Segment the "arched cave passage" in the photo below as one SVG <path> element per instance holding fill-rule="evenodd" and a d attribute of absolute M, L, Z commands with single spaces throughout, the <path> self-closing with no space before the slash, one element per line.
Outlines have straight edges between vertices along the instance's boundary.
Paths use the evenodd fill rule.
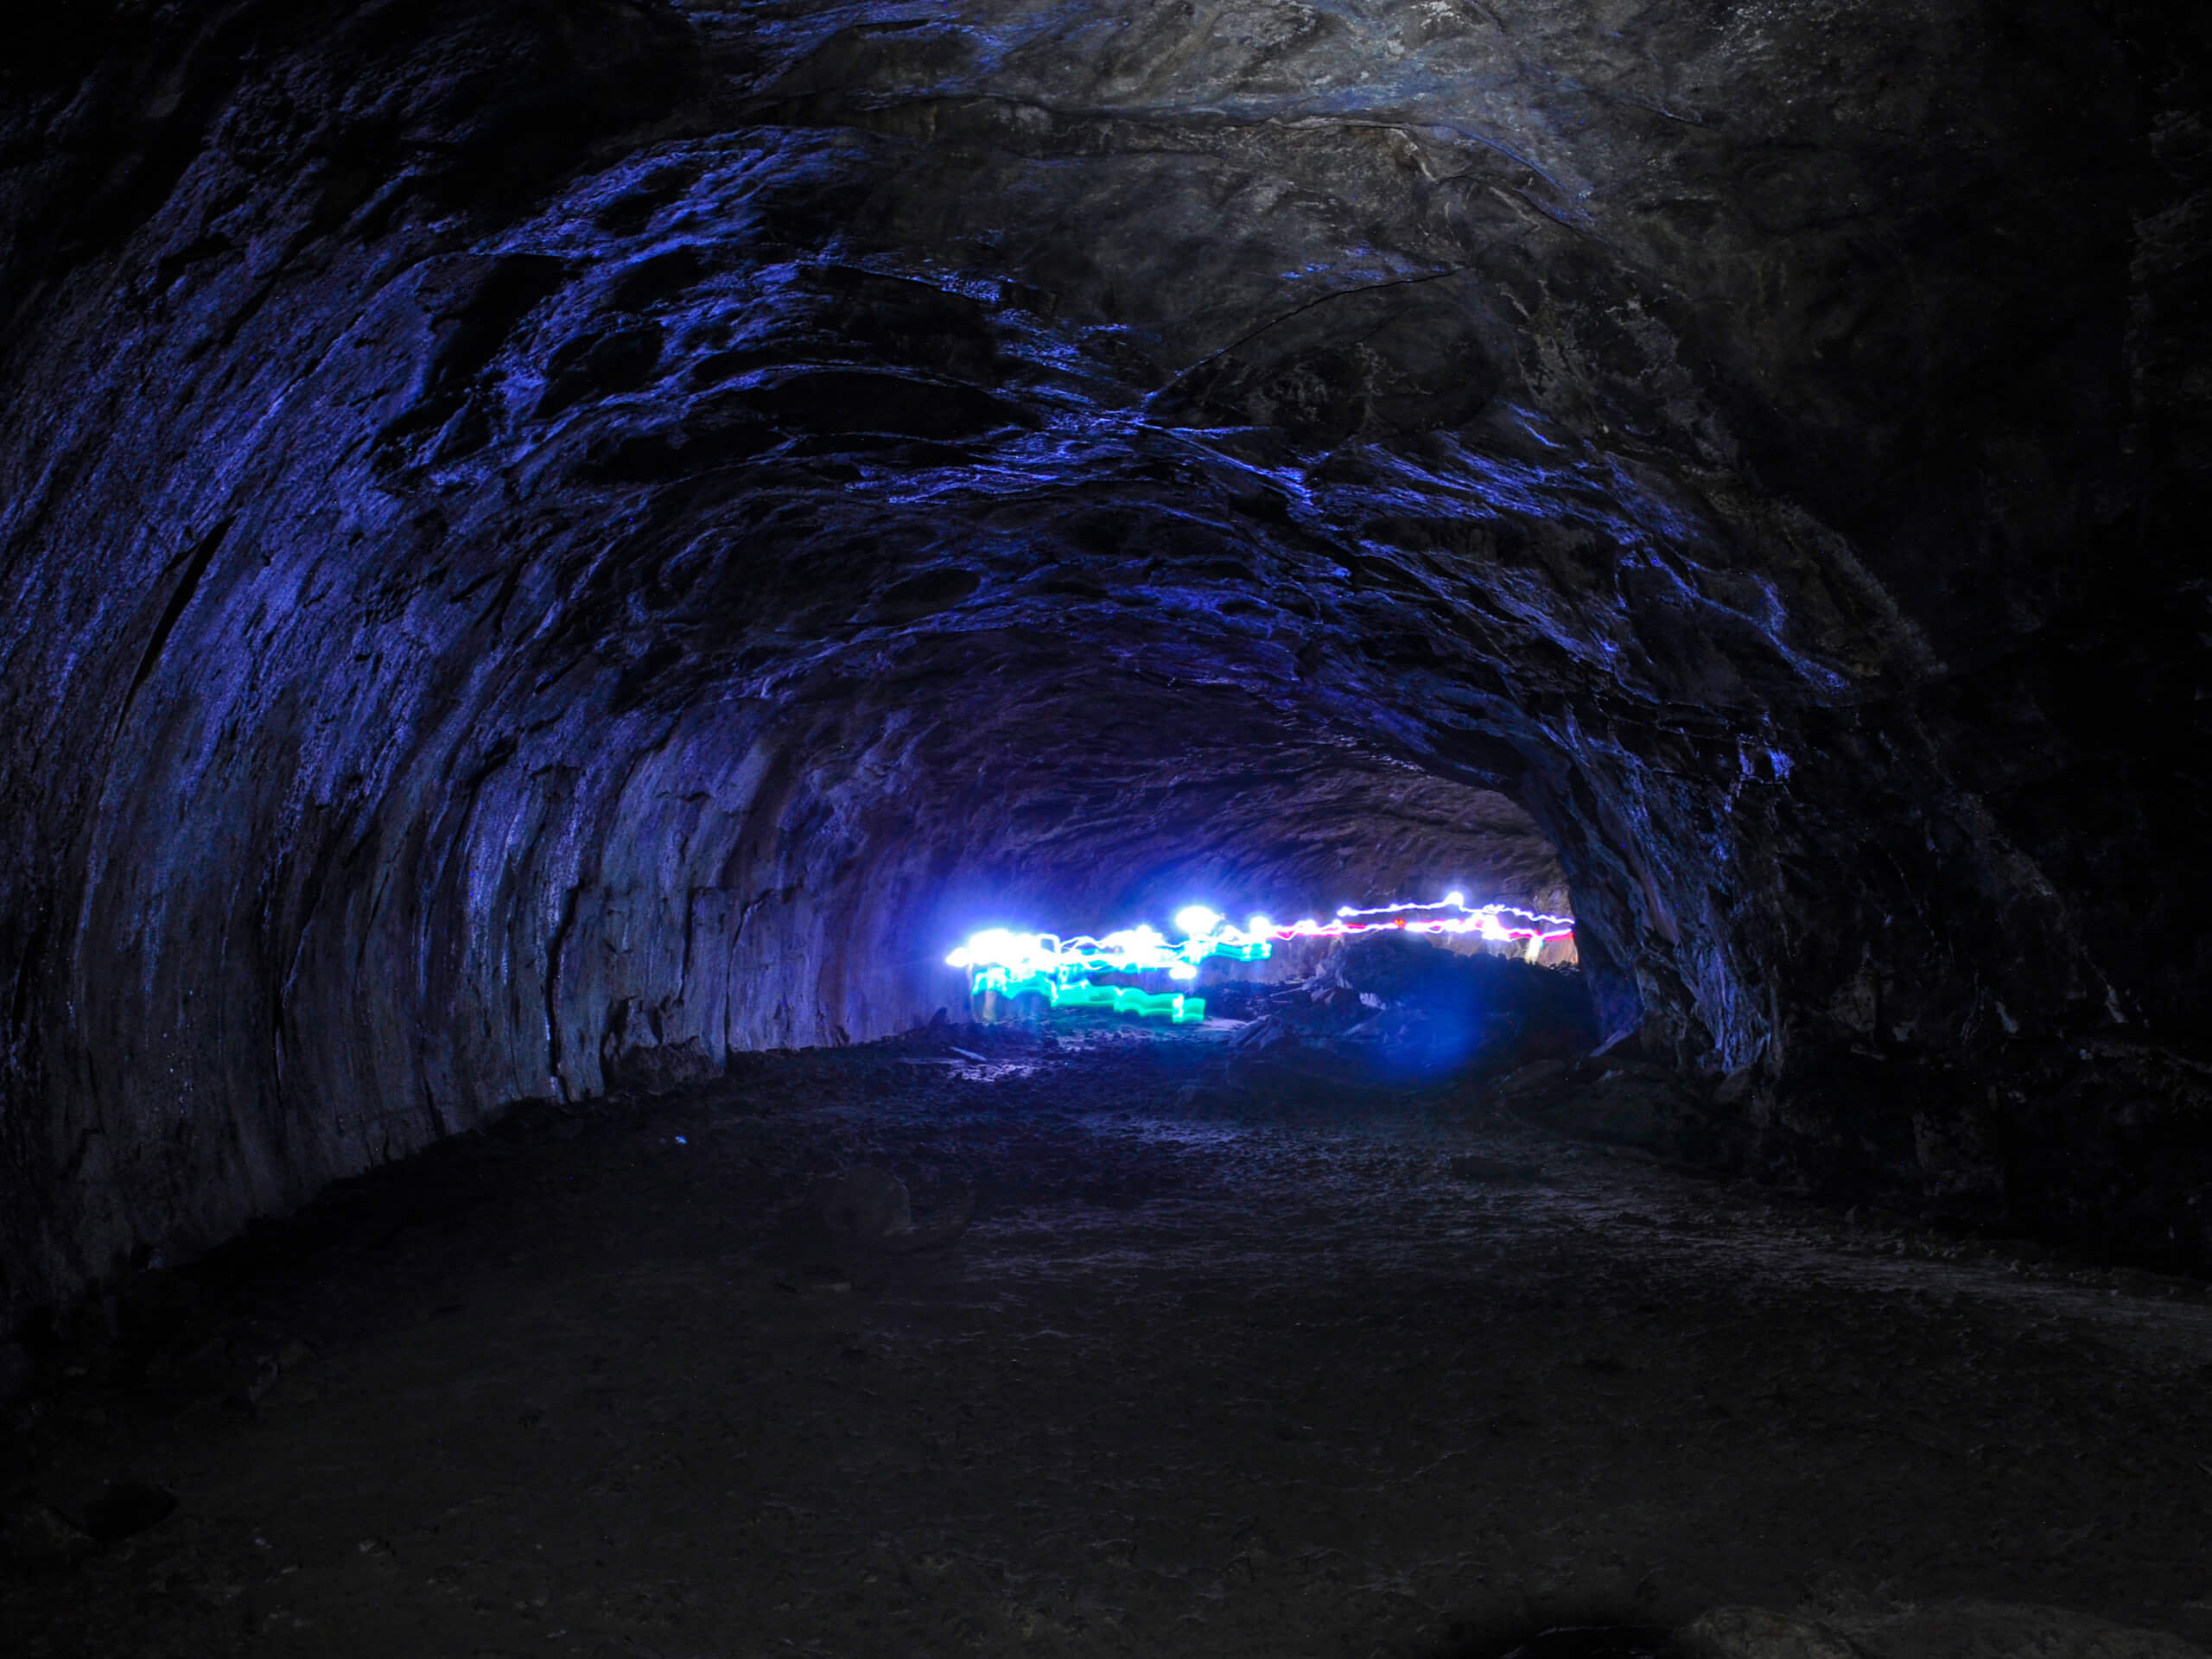
<path fill-rule="evenodd" d="M 256 1221 L 412 1154 L 433 1192 L 521 1103 L 630 1111 L 649 1084 L 911 1031 L 957 987 L 942 957 L 969 927 L 1156 918 L 1192 898 L 1262 908 L 1436 895 L 1571 903 L 1609 1059 L 1491 1102 L 1563 1132 L 1845 1211 L 2196 1273 L 2208 1265 L 2202 29 L 2153 10 L 2056 1 L 2015 17 L 1967 1 L 1756 11 L 1681 4 L 716 7 L 594 0 L 92 3 L 0 26 L 0 1327 L 54 1344 Z M 1582 1306 L 1587 1274 L 1645 1284 L 1650 1217 L 1597 1179 L 1523 1195 L 1536 1154 L 1454 1157 L 1471 1228 L 1357 1269 L 1452 1277 L 1498 1241 L 1603 1236 L 1613 1255 L 1511 1293 Z M 1346 1205 L 1380 1238 L 1446 1177 L 1332 1141 L 1327 1157 L 1227 1135 L 1250 1218 Z M 753 1198 L 861 1154 L 829 1138 L 748 1155 Z M 1152 1063 L 1104 1045 L 1100 1072 L 1147 1088 Z M 2083 1567 L 2073 1604 L 2109 1609 L 2116 1580 Z M 1622 1376 L 1610 1348 L 1573 1359 L 1570 1381 Z"/>

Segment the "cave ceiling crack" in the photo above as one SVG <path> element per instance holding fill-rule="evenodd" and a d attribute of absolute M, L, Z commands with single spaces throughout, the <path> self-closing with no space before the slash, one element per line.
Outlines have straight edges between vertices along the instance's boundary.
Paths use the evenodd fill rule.
<path fill-rule="evenodd" d="M 1138 127 L 1242 130 L 1271 126 L 1284 130 L 1338 128 L 1394 131 L 1408 136 L 1444 134 L 1494 153 L 1541 179 L 1564 199 L 1580 201 L 1592 193 L 1589 187 L 1570 188 L 1535 160 L 1479 130 L 1452 121 L 1288 108 L 1241 111 L 1223 107 L 1123 106 L 1062 104 L 987 90 L 851 96 L 831 106 L 838 88 L 786 92 L 744 102 L 739 107 L 745 118 L 775 124 L 772 112 L 822 99 L 825 119 L 781 123 L 796 127 L 863 124 L 857 119 L 838 119 L 945 105 L 1002 105 L 1071 123 L 1126 123 Z"/>
<path fill-rule="evenodd" d="M 1147 404 L 1167 394 L 1185 380 L 1266 334 L 1323 306 L 1363 294 L 1423 284 L 1465 274 L 1476 267 L 1465 264 L 1411 276 L 1333 290 L 1319 296 L 1266 321 L 1179 371 L 1170 383 L 1146 397 Z M 1142 424 L 1161 431 L 1177 429 L 1147 419 Z"/>

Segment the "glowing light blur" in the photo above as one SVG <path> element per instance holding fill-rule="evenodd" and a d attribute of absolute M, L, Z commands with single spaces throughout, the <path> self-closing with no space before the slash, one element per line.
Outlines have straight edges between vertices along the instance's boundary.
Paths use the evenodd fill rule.
<path fill-rule="evenodd" d="M 1221 914 L 1205 906 L 1193 905 L 1179 911 L 1174 919 L 1175 925 L 1189 936 L 1196 937 L 1211 934 L 1224 919 Z"/>
<path fill-rule="evenodd" d="M 1524 944 L 1572 937 L 1573 918 L 1548 915 L 1502 904 L 1468 908 L 1462 893 L 1454 893 L 1433 904 L 1400 903 L 1364 910 L 1346 906 L 1338 909 L 1335 921 L 1324 925 L 1305 920 L 1288 929 L 1276 929 L 1274 937 L 1343 937 L 1385 929 L 1430 934 L 1478 935 L 1489 943 Z M 1456 915 L 1435 915 L 1427 912 L 1454 911 Z"/>
<path fill-rule="evenodd" d="M 1178 912 L 1173 923 L 1185 936 L 1175 944 L 1148 925 L 1119 930 L 1101 937 L 1026 933 L 1001 928 L 980 931 L 945 958 L 948 965 L 969 970 L 972 995 L 1042 995 L 1052 1007 L 1096 1007 L 1190 1024 L 1204 1020 L 1204 1000 L 1179 991 L 1150 992 L 1128 986 L 1099 986 L 1088 982 L 1089 975 L 1163 973 L 1179 984 L 1196 981 L 1201 963 L 1213 956 L 1242 962 L 1266 959 L 1277 942 L 1314 938 L 1338 938 L 1387 930 L 1430 935 L 1478 935 L 1487 943 L 1531 947 L 1572 936 L 1574 920 L 1497 903 L 1471 909 L 1459 892 L 1433 903 L 1402 903 L 1365 909 L 1344 906 L 1326 924 L 1309 918 L 1286 926 L 1256 914 L 1240 930 L 1207 906 L 1192 905 Z"/>

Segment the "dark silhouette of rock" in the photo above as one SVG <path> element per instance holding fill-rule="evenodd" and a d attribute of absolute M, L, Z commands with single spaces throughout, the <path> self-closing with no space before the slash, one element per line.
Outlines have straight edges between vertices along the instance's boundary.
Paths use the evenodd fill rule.
<path fill-rule="evenodd" d="M 820 1205 L 821 1222 L 832 1240 L 839 1243 L 893 1255 L 909 1255 L 951 1243 L 967 1230 L 975 1212 L 975 1194 L 966 1190 L 917 1222 L 906 1185 L 890 1173 L 874 1166 L 861 1165 L 843 1172 L 830 1185 Z"/>
<path fill-rule="evenodd" d="M 78 1519 L 86 1532 L 99 1541 L 111 1543 L 156 1526 L 175 1510 L 179 1500 L 168 1490 L 148 1481 L 125 1480 L 111 1484 L 89 1500 Z"/>
<path fill-rule="evenodd" d="M 0 1560 L 12 1567 L 34 1572 L 50 1571 L 73 1565 L 96 1548 L 98 1541 L 90 1534 L 44 1503 L 33 1501 L 19 1504 L 0 1519 Z"/>
<path fill-rule="evenodd" d="M 1686 1659 L 1966 1659 L 1993 1652 L 2037 1653 L 2059 1659 L 2198 1659 L 2203 1649 L 2166 1630 L 2133 1628 L 2067 1608 L 1963 1599 L 1881 1608 L 1853 1609 L 1815 1618 L 1784 1616 L 1756 1607 L 1726 1606 L 1709 1610 L 1680 1631 L 1676 1645 Z"/>
<path fill-rule="evenodd" d="M 867 1246 L 880 1243 L 888 1236 L 910 1230 L 912 1224 L 909 1192 L 905 1184 L 887 1172 L 865 1164 L 846 1171 L 837 1178 L 822 1203 L 822 1221 L 832 1235 Z"/>

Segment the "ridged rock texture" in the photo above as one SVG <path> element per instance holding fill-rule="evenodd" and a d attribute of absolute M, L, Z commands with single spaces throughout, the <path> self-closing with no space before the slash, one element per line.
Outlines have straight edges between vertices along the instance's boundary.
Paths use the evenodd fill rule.
<path fill-rule="evenodd" d="M 2203 1057 L 2208 944 L 2207 226 L 2204 25 L 2152 3 L 1657 0 L 924 0 L 686 8 L 614 0 L 81 0 L 0 22 L 0 1305 L 12 1317 L 537 1096 L 590 1096 L 634 1052 L 866 1040 L 957 999 L 939 956 L 982 920 L 1117 921 L 1183 900 L 1313 906 L 1456 880 L 1513 899 L 1567 886 L 1609 1031 L 1688 1078 L 1682 1145 L 1776 1177 L 2048 1228 L 2140 1255 L 2212 1262 Z"/>

